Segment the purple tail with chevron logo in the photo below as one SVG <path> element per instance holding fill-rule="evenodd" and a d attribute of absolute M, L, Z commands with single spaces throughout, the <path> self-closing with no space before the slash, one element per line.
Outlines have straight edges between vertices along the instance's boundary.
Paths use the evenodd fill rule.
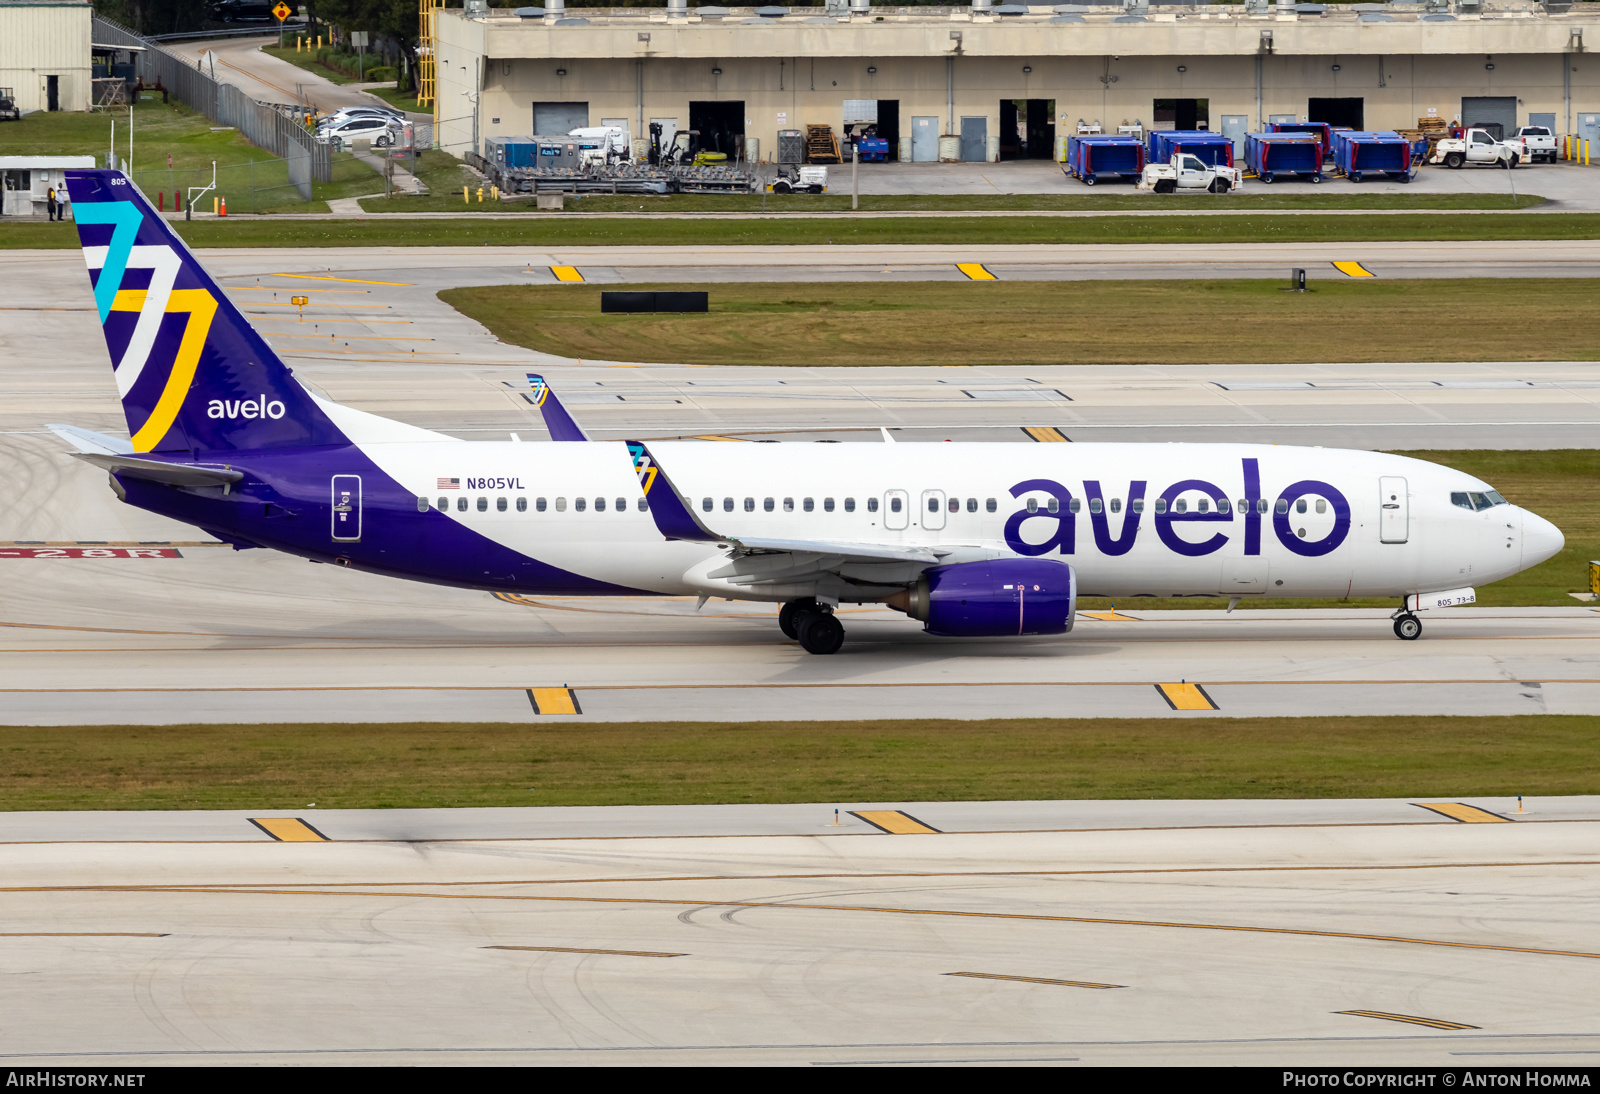
<path fill-rule="evenodd" d="M 346 438 L 226 296 L 177 235 L 130 180 L 113 170 L 67 170 L 67 184 L 97 307 L 135 452 L 193 453 L 342 444 Z"/>

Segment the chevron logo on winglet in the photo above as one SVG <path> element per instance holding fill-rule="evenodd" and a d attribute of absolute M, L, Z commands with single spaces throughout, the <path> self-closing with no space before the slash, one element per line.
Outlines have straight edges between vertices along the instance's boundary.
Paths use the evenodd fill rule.
<path fill-rule="evenodd" d="M 649 507 L 649 511 L 658 529 L 666 539 L 696 542 L 717 542 L 727 539 L 709 530 L 694 514 L 687 503 L 669 480 L 664 470 L 641 441 L 625 441 Z"/>

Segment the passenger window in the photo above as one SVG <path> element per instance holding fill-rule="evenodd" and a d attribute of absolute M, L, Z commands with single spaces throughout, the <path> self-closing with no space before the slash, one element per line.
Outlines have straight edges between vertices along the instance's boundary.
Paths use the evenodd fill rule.
<path fill-rule="evenodd" d="M 985 508 L 988 513 L 995 513 L 997 510 L 997 502 L 995 498 L 987 498 L 985 504 Z"/>
<path fill-rule="evenodd" d="M 714 505 L 714 500 L 709 497 L 704 497 L 702 500 L 702 507 L 703 511 L 708 513 L 713 511 Z"/>
<path fill-rule="evenodd" d="M 773 512 L 775 507 L 775 502 L 773 497 L 765 497 L 762 507 L 764 512 Z"/>
<path fill-rule="evenodd" d="M 1176 513 L 1185 513 L 1187 510 L 1187 503 L 1185 499 L 1179 498 L 1174 503 L 1173 508 Z M 1158 511 L 1160 511 L 1159 507 L 1160 503 L 1158 501 Z"/>
<path fill-rule="evenodd" d="M 478 512 L 487 512 L 488 508 L 488 498 L 480 496 L 477 500 L 477 504 L 476 507 Z"/>
<path fill-rule="evenodd" d="M 961 507 L 959 498 L 950 498 L 948 504 L 948 511 L 952 513 L 958 513 Z"/>
<path fill-rule="evenodd" d="M 463 496 L 457 498 L 456 508 L 458 512 L 463 512 L 467 511 L 469 507 L 469 503 L 467 498 Z"/>
<path fill-rule="evenodd" d="M 1068 507 L 1070 512 L 1075 514 L 1080 512 L 1081 506 L 1080 499 L 1074 497 L 1070 502 Z M 1093 500 L 1091 500 L 1091 506 L 1093 505 Z M 1091 507 L 1091 512 L 1094 510 Z"/>
<path fill-rule="evenodd" d="M 1306 500 L 1302 498 L 1297 501 L 1295 507 L 1296 514 L 1303 514 L 1307 512 L 1307 504 Z"/>
<path fill-rule="evenodd" d="M 783 502 L 783 508 L 785 512 L 794 512 L 794 499 L 791 497 L 786 497 Z"/>
<path fill-rule="evenodd" d="M 835 505 L 833 497 L 828 497 L 824 499 L 823 506 L 824 511 L 830 513 L 834 511 Z"/>
<path fill-rule="evenodd" d="M 1114 514 L 1122 512 L 1122 500 L 1119 498 L 1110 499 L 1109 506 L 1109 511 Z"/>
<path fill-rule="evenodd" d="M 1319 514 L 1325 514 L 1327 507 L 1326 499 L 1319 498 L 1315 502 L 1315 511 Z"/>
<path fill-rule="evenodd" d="M 978 511 L 978 499 L 974 498 L 968 498 L 966 502 L 966 511 L 970 513 L 974 513 Z"/>
<path fill-rule="evenodd" d="M 1228 514 L 1231 509 L 1229 500 L 1225 498 L 1218 498 L 1216 501 L 1217 512 L 1223 514 Z"/>
<path fill-rule="evenodd" d="M 802 505 L 803 511 L 809 513 L 814 511 L 814 499 L 810 497 L 807 497 L 803 499 Z"/>
<path fill-rule="evenodd" d="M 1156 499 L 1154 508 L 1156 513 L 1159 514 L 1165 513 L 1167 509 L 1167 504 L 1165 499 Z"/>
<path fill-rule="evenodd" d="M 518 512 L 527 512 L 527 501 L 526 497 L 517 497 L 516 508 Z"/>
<path fill-rule="evenodd" d="M 733 497 L 725 497 L 723 500 L 723 508 L 725 512 L 733 512 L 735 505 Z"/>
<path fill-rule="evenodd" d="M 1047 502 L 1047 506 L 1046 507 L 1048 512 L 1054 514 L 1059 511 L 1059 499 L 1052 497 Z"/>
<path fill-rule="evenodd" d="M 890 511 L 897 513 L 902 511 L 902 499 L 898 497 L 890 498 Z"/>
<path fill-rule="evenodd" d="M 1287 500 L 1281 498 L 1276 502 L 1275 509 L 1276 514 L 1281 515 L 1286 515 L 1289 511 L 1289 504 Z"/>
<path fill-rule="evenodd" d="M 594 501 L 594 510 L 597 512 L 604 512 L 606 509 L 606 499 L 603 497 L 597 497 Z"/>
<path fill-rule="evenodd" d="M 1261 498 L 1256 499 L 1256 512 L 1265 515 L 1268 511 L 1268 504 L 1267 499 Z M 1282 512 L 1287 512 L 1286 507 Z"/>
<path fill-rule="evenodd" d="M 546 511 L 547 503 L 546 499 L 543 497 L 536 498 L 535 506 L 536 510 L 541 513 Z"/>
<path fill-rule="evenodd" d="M 1029 497 L 1026 502 L 1026 509 L 1030 514 L 1038 512 L 1038 500 L 1032 497 Z"/>
<path fill-rule="evenodd" d="M 582 497 L 578 497 L 574 499 L 574 510 L 577 512 L 584 512 L 586 508 L 586 499 Z"/>
<path fill-rule="evenodd" d="M 755 512 L 755 499 L 752 497 L 746 497 L 744 500 L 744 512 Z"/>
<path fill-rule="evenodd" d="M 1133 499 L 1130 503 L 1130 510 L 1134 513 L 1143 513 L 1145 505 L 1144 498 Z"/>
<path fill-rule="evenodd" d="M 440 511 L 448 511 L 450 507 L 448 498 L 444 497 L 440 497 L 438 500 L 437 507 Z"/>
<path fill-rule="evenodd" d="M 636 506 L 640 512 L 648 512 L 649 508 L 648 499 L 641 497 L 637 499 Z"/>
<path fill-rule="evenodd" d="M 1089 510 L 1091 514 L 1100 515 L 1103 511 L 1103 500 L 1097 497 L 1089 500 Z"/>
<path fill-rule="evenodd" d="M 1250 509 L 1249 499 L 1239 499 L 1237 503 L 1237 508 L 1240 513 L 1248 513 Z"/>
<path fill-rule="evenodd" d="M 626 498 L 617 498 L 615 504 L 616 510 L 619 512 L 625 512 L 627 509 L 628 503 Z"/>
<path fill-rule="evenodd" d="M 1209 499 L 1205 498 L 1198 499 L 1197 508 L 1200 513 L 1205 513 L 1209 512 Z"/>
<path fill-rule="evenodd" d="M 867 512 L 878 512 L 878 499 L 875 497 L 867 499 Z M 844 499 L 844 508 L 845 512 L 853 512 L 855 509 L 855 499 L 848 497 Z"/>
<path fill-rule="evenodd" d="M 430 507 L 429 501 L 426 497 L 419 497 L 416 498 L 417 504 L 417 512 L 428 512 Z"/>
<path fill-rule="evenodd" d="M 567 500 L 563 497 L 559 497 L 555 499 L 555 510 L 558 512 L 564 512 L 567 508 Z"/>
<path fill-rule="evenodd" d="M 507 501 L 504 497 L 496 498 L 496 511 L 503 512 L 507 511 L 508 506 Z"/>

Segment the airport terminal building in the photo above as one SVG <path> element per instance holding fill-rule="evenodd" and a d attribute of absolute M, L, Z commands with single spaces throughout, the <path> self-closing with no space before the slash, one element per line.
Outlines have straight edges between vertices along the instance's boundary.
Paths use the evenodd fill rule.
<path fill-rule="evenodd" d="M 1408 128 L 1425 116 L 1512 128 L 1528 123 L 1600 140 L 1600 64 L 1588 51 L 1600 47 L 1600 4 L 1485 0 L 1431 0 L 1427 3 L 1174 5 L 1127 0 L 1127 7 L 1001 5 L 975 0 L 971 7 L 873 7 L 869 0 L 850 0 L 850 8 L 686 8 L 560 8 L 489 9 L 471 0 L 467 8 L 440 10 L 437 25 L 437 129 L 440 147 L 460 155 L 489 137 L 563 133 L 579 125 L 624 124 L 637 140 L 657 121 L 665 130 L 699 129 L 703 147 L 772 159 L 779 131 L 873 122 L 896 160 L 1059 158 L 1060 144 L 1080 123 L 1216 130 L 1237 137 L 1275 120 L 1318 121 L 1361 129 Z"/>

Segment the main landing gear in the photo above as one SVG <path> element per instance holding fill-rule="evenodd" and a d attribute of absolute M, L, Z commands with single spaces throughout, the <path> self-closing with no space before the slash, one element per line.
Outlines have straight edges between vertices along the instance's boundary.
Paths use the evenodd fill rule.
<path fill-rule="evenodd" d="M 785 636 L 796 640 L 808 653 L 820 655 L 832 654 L 838 651 L 844 639 L 844 629 L 833 613 L 833 609 L 812 599 L 802 599 L 786 603 L 779 612 L 779 626 Z"/>
<path fill-rule="evenodd" d="M 1393 629 L 1396 636 L 1403 640 L 1415 640 L 1420 636 L 1422 629 L 1421 620 L 1407 609 L 1402 609 L 1393 616 Z"/>

